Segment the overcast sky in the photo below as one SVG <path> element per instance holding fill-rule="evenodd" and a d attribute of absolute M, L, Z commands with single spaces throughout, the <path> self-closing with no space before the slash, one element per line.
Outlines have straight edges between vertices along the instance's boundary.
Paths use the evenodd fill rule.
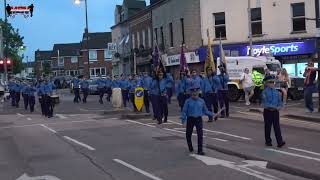
<path fill-rule="evenodd" d="M 24 42 L 27 47 L 27 49 L 24 54 L 29 57 L 29 61 L 34 61 L 34 51 L 38 49 L 43 50 L 51 50 L 54 43 L 69 43 L 80 42 L 85 25 L 85 15 L 84 2 L 79 6 L 74 4 L 74 0 L 7 0 L 7 3 L 12 6 L 23 5 L 29 5 L 33 3 L 35 7 L 34 12 L 34 16 L 31 18 L 17 17 L 13 18 L 9 18 L 9 22 L 13 24 L 14 27 L 19 29 L 21 35 L 24 36 Z M 114 9 L 116 4 L 122 4 L 123 0 L 88 0 L 88 12 L 89 32 L 99 32 L 110 31 L 110 27 L 114 24 Z M 0 13 L 1 18 L 5 17 L 2 9 Z M 149 0 L 145 1 L 149 4 Z"/>

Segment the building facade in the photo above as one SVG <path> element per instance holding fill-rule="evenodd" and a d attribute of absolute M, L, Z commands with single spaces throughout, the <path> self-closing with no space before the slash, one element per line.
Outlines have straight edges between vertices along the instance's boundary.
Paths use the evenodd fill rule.
<path fill-rule="evenodd" d="M 207 45 L 207 30 L 209 30 L 211 38 L 215 39 L 217 44 L 221 37 L 226 56 L 245 56 L 250 55 L 249 38 L 249 27 L 252 27 L 253 44 L 252 49 L 254 56 L 268 55 L 272 55 L 282 62 L 284 68 L 293 76 L 302 76 L 301 72 L 304 70 L 306 62 L 316 56 L 316 38 L 317 34 L 316 25 L 316 21 L 311 19 L 315 19 L 316 15 L 316 4 L 317 0 L 251 0 L 250 7 L 247 0 L 236 0 L 232 1 L 216 0 L 201 0 L 201 32 L 204 45 Z M 199 49 L 200 62 L 206 58 L 206 48 L 204 47 Z M 214 53 L 215 57 L 219 56 L 219 46 L 214 45 Z M 249 18 L 249 6 L 251 16 Z"/>
<path fill-rule="evenodd" d="M 36 78 L 39 79 L 41 78 L 44 72 L 43 73 L 44 68 L 44 64 L 47 63 L 51 66 L 52 66 L 52 59 L 51 61 L 52 50 L 48 51 L 42 51 L 38 50 L 36 51 L 35 52 L 35 57 L 34 70 Z"/>
<path fill-rule="evenodd" d="M 174 74 L 175 78 L 178 78 L 179 71 L 180 57 L 181 46 L 184 42 L 187 61 L 190 69 L 195 69 L 199 71 L 203 71 L 203 63 L 200 62 L 199 57 L 195 52 L 202 44 L 201 30 L 200 11 L 200 0 L 163 0 L 165 1 L 160 1 L 156 7 L 152 9 L 152 13 L 153 35 L 155 40 L 159 46 L 161 51 L 163 55 L 162 58 L 166 67 L 168 72 Z"/>

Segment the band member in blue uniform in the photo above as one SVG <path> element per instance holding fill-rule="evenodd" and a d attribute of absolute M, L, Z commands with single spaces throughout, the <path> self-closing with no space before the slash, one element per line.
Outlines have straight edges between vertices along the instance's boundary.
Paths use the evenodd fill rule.
<path fill-rule="evenodd" d="M 196 70 L 192 70 L 191 73 L 191 78 L 190 76 L 191 83 L 191 87 L 197 86 L 197 87 L 201 87 L 202 83 L 202 79 L 198 75 Z M 199 92 L 201 95 L 202 91 L 201 93 L 201 88 L 200 88 Z"/>
<path fill-rule="evenodd" d="M 39 102 L 41 107 L 42 116 L 47 116 L 47 114 L 45 106 L 45 85 L 43 80 L 40 80 L 38 84 L 37 85 L 37 94 L 39 98 Z"/>
<path fill-rule="evenodd" d="M 28 87 L 27 94 L 28 92 L 28 101 L 30 109 L 31 114 L 33 111 L 34 113 L 35 99 L 35 93 L 37 92 L 37 88 L 36 88 L 34 83 L 31 83 Z"/>
<path fill-rule="evenodd" d="M 44 91 L 45 93 L 44 98 L 45 106 L 45 110 L 47 113 L 47 117 L 52 119 L 53 115 L 54 106 L 50 96 L 52 95 L 53 91 L 53 90 L 55 87 L 53 83 L 49 80 L 46 80 L 44 87 Z"/>
<path fill-rule="evenodd" d="M 11 102 L 11 106 L 13 106 L 14 108 L 15 104 L 15 93 L 14 88 L 16 84 L 13 78 L 10 78 L 8 85 L 9 92 L 10 94 Z"/>
<path fill-rule="evenodd" d="M 122 98 L 124 106 L 125 107 L 127 107 L 127 103 L 129 98 L 128 99 L 129 94 L 129 90 L 130 86 L 128 79 L 127 81 L 126 78 L 124 74 L 123 75 L 122 73 L 121 78 L 119 82 L 119 85 L 121 89 Z"/>
<path fill-rule="evenodd" d="M 158 124 L 165 123 L 167 122 L 168 114 L 168 99 L 166 90 L 167 84 L 167 80 L 165 76 L 164 71 L 163 69 L 159 69 L 157 73 L 156 78 L 153 82 L 152 84 L 152 88 L 154 89 L 158 88 L 159 89 L 159 93 L 156 95 L 155 96 L 154 103 L 152 104 L 159 104 L 157 105 L 156 106 L 156 117 L 158 121 Z"/>
<path fill-rule="evenodd" d="M 75 103 L 79 103 L 79 98 L 81 101 L 80 94 L 80 80 L 76 77 L 72 80 L 73 86 L 74 98 L 73 102 Z"/>
<path fill-rule="evenodd" d="M 181 110 L 182 111 L 184 104 L 187 98 L 187 79 L 186 72 L 184 71 L 180 71 L 180 79 L 177 84 L 176 87 L 176 93 L 179 105 L 179 106 Z"/>
<path fill-rule="evenodd" d="M 106 81 L 105 79 L 105 84 L 106 88 L 107 98 L 106 98 L 109 103 L 111 101 L 112 91 L 112 81 L 110 77 L 111 76 L 107 76 Z"/>
<path fill-rule="evenodd" d="M 134 112 L 137 112 L 137 109 L 135 103 L 135 88 L 139 87 L 138 86 L 138 83 L 136 75 L 133 75 L 129 76 L 129 94 L 130 100 L 133 106 Z"/>
<path fill-rule="evenodd" d="M 173 94 L 174 81 L 173 77 L 171 73 L 166 73 L 167 83 L 167 88 L 166 86 L 168 97 L 168 103 L 171 104 L 171 98 Z"/>
<path fill-rule="evenodd" d="M 28 109 L 28 103 L 29 105 L 28 101 L 29 97 L 28 99 L 28 86 L 27 81 L 26 83 L 25 81 L 21 83 L 21 92 L 23 99 L 25 111 L 26 110 Z"/>
<path fill-rule="evenodd" d="M 102 104 L 103 104 L 103 97 L 105 93 L 105 80 L 100 76 L 102 75 L 100 75 L 98 80 L 96 81 L 97 87 L 97 89 L 99 93 L 99 103 Z"/>
<path fill-rule="evenodd" d="M 149 93 L 150 101 L 152 105 L 153 115 L 153 120 L 158 120 L 157 116 L 158 114 L 157 109 L 158 111 L 159 102 L 158 104 L 160 97 L 159 99 L 160 95 L 160 92 L 155 73 L 156 72 L 152 73 L 152 80 L 150 84 L 150 88 Z"/>
<path fill-rule="evenodd" d="M 83 103 L 87 103 L 87 99 L 89 92 L 89 83 L 86 77 L 83 77 L 83 78 L 80 83 L 81 90 L 83 93 L 83 100 L 82 98 Z"/>
<path fill-rule="evenodd" d="M 120 82 L 119 84 L 120 81 L 118 75 L 115 75 L 113 80 L 112 81 L 112 88 L 120 88 Z"/>
<path fill-rule="evenodd" d="M 202 90 L 204 99 L 208 110 L 212 112 L 212 105 L 213 107 L 214 113 L 217 113 L 218 111 L 218 103 L 217 88 L 217 84 L 219 84 L 219 80 L 216 75 L 214 71 L 213 73 L 211 68 L 208 68 L 207 71 L 207 77 L 204 78 L 202 82 Z M 213 121 L 212 117 L 209 117 L 209 121 L 207 122 L 211 122 Z M 214 119 L 217 120 L 217 117 Z"/>
<path fill-rule="evenodd" d="M 15 105 L 17 109 L 19 106 L 20 99 L 22 87 L 21 84 L 21 82 L 17 81 L 14 87 L 15 97 Z"/>
<path fill-rule="evenodd" d="M 217 85 L 218 93 L 220 108 L 224 108 L 226 109 L 221 112 L 221 118 L 228 117 L 229 117 L 229 105 L 228 88 L 229 76 L 226 71 L 224 66 L 222 65 L 219 66 L 220 73 L 217 78 L 219 83 Z"/>
<path fill-rule="evenodd" d="M 147 114 L 148 113 L 150 112 L 150 90 L 152 79 L 148 74 L 148 73 L 145 72 L 142 79 L 143 83 L 144 93 L 144 103 L 146 110 Z"/>
<path fill-rule="evenodd" d="M 196 86 L 191 88 L 190 89 L 192 96 L 188 99 L 186 101 L 183 108 L 181 118 L 183 124 L 187 123 L 186 128 L 186 138 L 188 146 L 190 152 L 193 152 L 192 139 L 193 130 L 194 126 L 196 126 L 198 141 L 198 154 L 200 155 L 204 155 L 203 148 L 203 123 L 202 116 L 205 115 L 209 116 L 212 118 L 213 117 L 213 113 L 209 111 L 208 110 L 205 103 L 203 99 L 199 98 L 200 89 L 201 88 Z"/>
<path fill-rule="evenodd" d="M 279 119 L 280 119 L 279 115 L 279 111 L 282 107 L 283 105 L 282 101 L 282 97 L 280 94 L 280 92 L 275 89 L 275 79 L 271 76 L 269 76 L 264 79 L 266 87 L 262 93 L 262 103 L 264 107 L 264 111 L 263 115 L 264 117 L 265 131 L 265 145 L 268 146 L 272 146 L 271 131 L 272 125 L 274 128 L 274 132 L 277 142 L 279 148 L 283 147 L 286 143 L 284 142 L 282 137 Z"/>

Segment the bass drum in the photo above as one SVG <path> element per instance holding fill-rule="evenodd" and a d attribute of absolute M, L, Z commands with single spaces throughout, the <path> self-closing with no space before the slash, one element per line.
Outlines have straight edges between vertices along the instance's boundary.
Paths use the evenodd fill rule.
<path fill-rule="evenodd" d="M 114 108 L 121 108 L 123 102 L 122 101 L 122 96 L 121 89 L 119 88 L 116 88 L 112 89 L 112 104 Z"/>

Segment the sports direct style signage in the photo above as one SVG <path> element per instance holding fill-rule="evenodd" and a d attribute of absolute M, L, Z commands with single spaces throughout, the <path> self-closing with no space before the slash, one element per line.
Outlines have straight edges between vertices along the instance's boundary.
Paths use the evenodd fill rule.
<path fill-rule="evenodd" d="M 305 54 L 311 50 L 313 49 L 312 45 L 309 45 L 304 42 L 293 42 L 291 43 L 282 43 L 274 44 L 254 45 L 253 48 L 253 54 L 254 56 L 258 56 L 270 54 L 273 54 L 273 56 L 295 55 L 298 54 Z M 248 45 L 246 48 L 246 55 L 249 55 L 250 53 L 250 48 Z"/>

